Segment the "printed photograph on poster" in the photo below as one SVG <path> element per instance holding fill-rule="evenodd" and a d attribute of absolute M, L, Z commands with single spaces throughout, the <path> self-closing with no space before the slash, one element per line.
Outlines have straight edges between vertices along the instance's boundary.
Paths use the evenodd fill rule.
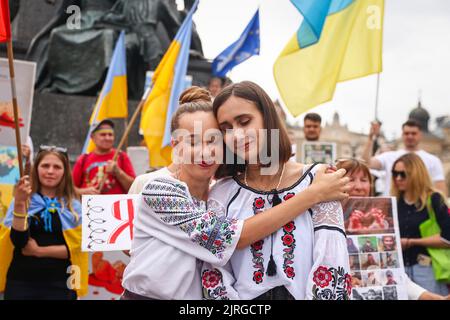
<path fill-rule="evenodd" d="M 363 286 L 362 277 L 361 272 L 357 271 L 351 271 L 352 283 L 352 288 L 358 288 Z"/>
<path fill-rule="evenodd" d="M 394 234 L 390 234 L 388 235 L 378 236 L 379 250 L 380 251 L 396 251 L 397 247 L 396 244 L 396 239 Z"/>
<path fill-rule="evenodd" d="M 7 185 L 12 185 L 16 184 L 20 176 L 18 162 L 17 154 L 17 150 L 16 146 L 0 146 L 0 185 L 6 184 Z"/>
<path fill-rule="evenodd" d="M 133 221 L 137 208 L 138 200 L 141 195 L 135 194 L 124 194 L 120 195 L 82 195 L 82 251 L 106 251 L 129 250 L 131 247 L 131 241 L 133 237 Z"/>
<path fill-rule="evenodd" d="M 334 163 L 336 159 L 336 144 L 328 142 L 303 142 L 301 151 L 302 157 L 302 162 L 306 164 L 310 164 L 318 162 L 323 163 Z"/>
<path fill-rule="evenodd" d="M 360 288 L 354 289 L 352 290 L 353 300 L 383 300 L 383 288 L 381 287 L 372 287 L 368 288 Z"/>
<path fill-rule="evenodd" d="M 32 110 L 36 68 L 36 63 L 27 61 L 14 60 L 16 84 L 17 96 L 19 111 L 20 134 L 22 143 L 26 143 L 29 134 Z M 0 145 L 12 146 L 16 145 L 14 118 L 9 71 L 8 60 L 4 58 L 0 58 Z"/>
<path fill-rule="evenodd" d="M 391 198 L 387 197 L 383 198 L 358 198 L 351 198 L 344 204 L 344 212 L 345 226 L 346 230 L 349 235 L 368 234 L 394 233 L 393 208 Z M 377 247 L 376 242 L 374 247 Z"/>
<path fill-rule="evenodd" d="M 129 258 L 123 251 L 112 251 L 108 252 L 89 252 L 89 287 L 88 295 L 82 298 L 84 300 L 119 300 L 124 289 L 121 285 L 125 268 L 129 262 Z"/>

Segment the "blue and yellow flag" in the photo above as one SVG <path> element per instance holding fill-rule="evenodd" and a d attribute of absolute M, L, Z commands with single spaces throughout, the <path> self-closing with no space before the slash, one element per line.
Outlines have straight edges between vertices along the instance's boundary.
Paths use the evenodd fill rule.
<path fill-rule="evenodd" d="M 144 105 L 141 118 L 140 127 L 149 150 L 150 166 L 155 167 L 168 166 L 171 162 L 171 155 L 172 149 L 170 145 L 170 126 L 172 115 L 178 107 L 178 100 L 180 95 L 185 88 L 185 79 L 187 71 L 192 32 L 192 18 L 200 0 L 196 0 L 177 33 L 154 73 L 152 80 L 153 87 Z"/>
<path fill-rule="evenodd" d="M 337 83 L 381 72 L 382 68 L 382 39 L 384 4 L 384 0 L 290 0 L 303 15 L 304 19 L 298 31 L 288 43 L 275 62 L 274 67 L 274 76 L 281 96 L 287 108 L 295 117 L 316 106 L 332 99 Z"/>
<path fill-rule="evenodd" d="M 232 68 L 248 59 L 254 55 L 259 55 L 260 49 L 260 34 L 259 11 L 258 9 L 253 17 L 237 41 L 236 41 L 228 47 L 215 58 L 212 64 L 212 73 L 217 76 L 221 77 L 225 77 L 228 71 L 230 71 Z"/>
<path fill-rule="evenodd" d="M 46 201 L 50 200 L 35 193 L 31 196 L 28 212 L 29 217 L 28 220 L 30 224 L 34 215 L 38 213 L 44 214 L 48 211 L 53 210 L 57 210 L 61 221 L 64 238 L 69 251 L 69 258 L 71 261 L 71 269 L 74 282 L 69 283 L 76 292 L 78 297 L 85 296 L 88 292 L 88 252 L 81 252 L 81 203 L 75 199 L 72 203 L 74 213 L 69 210 L 67 205 L 63 199 L 62 202 L 56 201 Z M 13 217 L 14 200 L 10 206 L 3 222 L 0 226 L 0 293 L 5 289 L 7 273 L 13 257 L 14 247 L 10 239 L 10 235 Z M 45 227 L 51 229 L 51 221 L 44 219 Z"/>
<path fill-rule="evenodd" d="M 95 146 L 90 137 L 93 130 L 99 122 L 107 118 L 128 118 L 128 102 L 127 81 L 126 58 L 125 33 L 126 32 L 122 31 L 117 41 L 104 85 L 95 106 L 89 122 L 90 126 L 83 149 L 83 153 L 88 153 L 93 151 Z"/>

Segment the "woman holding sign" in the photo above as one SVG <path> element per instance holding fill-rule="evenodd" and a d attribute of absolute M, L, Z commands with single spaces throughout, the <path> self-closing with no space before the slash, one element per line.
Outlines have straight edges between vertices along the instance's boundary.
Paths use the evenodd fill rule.
<path fill-rule="evenodd" d="M 277 230 L 318 202 L 345 198 L 346 179 L 342 179 L 344 170 L 331 174 L 325 174 L 325 168 L 318 169 L 317 178 L 313 184 L 282 205 L 245 220 L 240 220 L 227 217 L 227 209 L 225 205 L 213 199 L 208 199 L 210 183 L 222 159 L 223 147 L 223 140 L 212 110 L 211 99 L 208 92 L 200 88 L 192 87 L 183 93 L 180 99 L 180 106 L 174 116 L 171 124 L 174 150 L 175 174 L 171 175 L 168 170 L 156 171 L 142 191 L 138 214 L 134 223 L 134 238 L 132 242 L 131 259 L 124 273 L 123 286 L 126 290 L 121 299 L 127 300 L 146 299 L 202 299 L 201 260 L 218 266 L 226 264 L 236 249 L 244 248 Z M 238 298 L 240 297 L 221 290 L 221 298 Z M 213 281 L 212 275 L 208 280 Z"/>
<path fill-rule="evenodd" d="M 9 208 L 4 222 L 0 227 L 0 291 L 5 290 L 5 300 L 72 300 L 87 293 L 87 276 L 88 258 L 87 253 L 81 253 L 81 207 L 79 202 L 76 198 L 71 176 L 69 161 L 65 149 L 55 147 L 41 146 L 33 164 L 31 182 L 27 175 L 21 178 L 15 189 L 13 202 Z"/>
<path fill-rule="evenodd" d="M 356 159 L 342 159 L 337 162 L 337 168 L 345 169 L 347 172 L 346 176 L 350 178 L 350 186 L 349 197 L 368 197 L 372 196 L 372 177 L 369 169 L 366 164 Z M 407 290 L 409 300 L 443 300 L 447 297 L 430 292 L 413 282 L 405 273 Z M 383 236 L 383 247 L 392 250 L 395 246 L 394 237 L 390 236 Z"/>

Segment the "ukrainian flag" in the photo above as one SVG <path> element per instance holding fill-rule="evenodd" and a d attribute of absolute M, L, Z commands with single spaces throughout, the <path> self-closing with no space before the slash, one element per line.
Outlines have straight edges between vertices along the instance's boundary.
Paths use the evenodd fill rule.
<path fill-rule="evenodd" d="M 104 85 L 95 106 L 89 122 L 90 126 L 83 149 L 83 153 L 88 153 L 93 151 L 95 146 L 90 137 L 92 131 L 99 122 L 107 118 L 127 118 L 128 114 L 127 79 L 126 60 L 125 31 L 122 31 L 117 41 Z"/>
<path fill-rule="evenodd" d="M 73 214 L 68 208 L 67 204 L 62 199 L 62 206 L 57 206 L 58 213 L 61 221 L 63 234 L 69 253 L 69 258 L 71 262 L 71 274 L 73 279 L 68 284 L 70 288 L 76 291 L 78 297 L 85 296 L 88 292 L 88 252 L 81 252 L 81 230 L 82 226 L 81 219 L 81 205 L 79 201 L 75 200 L 72 202 Z M 10 239 L 10 235 L 13 219 L 14 200 L 10 206 L 4 221 L 0 226 L 0 292 L 4 291 L 7 279 L 7 273 L 13 257 L 14 247 Z M 36 214 L 37 214 L 49 208 L 41 196 L 35 193 L 31 197 L 28 210 L 29 220 Z"/>
<path fill-rule="evenodd" d="M 160 167 L 169 165 L 171 162 L 171 155 L 172 149 L 170 145 L 171 137 L 170 130 L 170 126 L 172 115 L 178 107 L 178 100 L 180 95 L 185 88 L 185 79 L 187 71 L 192 32 L 192 18 L 200 0 L 196 0 L 164 56 L 156 69 L 152 79 L 153 87 L 144 105 L 141 118 L 140 128 L 143 133 L 145 141 L 149 150 L 151 167 Z"/>
<path fill-rule="evenodd" d="M 290 0 L 302 14 L 304 18 L 298 31 L 286 46 L 277 59 L 274 65 L 274 76 L 281 96 L 286 106 L 295 117 L 316 106 L 332 99 L 337 83 L 376 73 L 382 72 L 382 39 L 384 4 L 384 0 Z"/>

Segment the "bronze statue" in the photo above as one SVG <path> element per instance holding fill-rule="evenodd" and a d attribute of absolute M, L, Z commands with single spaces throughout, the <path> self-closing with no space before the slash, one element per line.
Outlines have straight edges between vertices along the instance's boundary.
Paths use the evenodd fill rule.
<path fill-rule="evenodd" d="M 41 32 L 33 39 L 28 52 L 28 58 L 38 62 L 37 81 L 36 85 L 38 90 L 75 94 L 96 95 L 102 85 L 112 54 L 114 46 L 120 30 L 126 30 L 127 61 L 129 92 L 130 98 L 139 99 L 142 93 L 145 80 L 145 71 L 155 69 L 181 24 L 181 17 L 176 7 L 175 0 L 61 0 L 59 9 L 57 14 Z M 71 5 L 78 5 L 81 9 L 80 29 L 71 29 L 66 23 L 68 16 L 66 9 Z M 197 52 L 197 56 L 202 56 L 201 44 L 197 34 L 193 39 L 192 48 Z"/>

